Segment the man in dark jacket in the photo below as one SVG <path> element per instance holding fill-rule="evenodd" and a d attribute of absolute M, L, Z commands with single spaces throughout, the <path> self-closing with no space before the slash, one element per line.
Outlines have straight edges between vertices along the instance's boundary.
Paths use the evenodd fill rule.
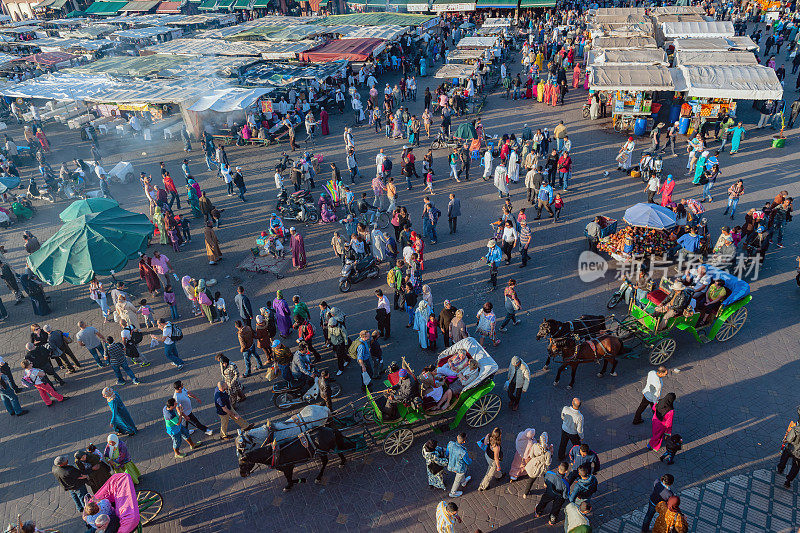
<path fill-rule="evenodd" d="M 438 325 L 443 335 L 444 347 L 450 347 L 450 337 L 449 332 L 450 324 L 455 316 L 457 309 L 453 306 L 451 304 L 450 300 L 445 300 L 442 311 L 440 313 L 438 319 Z"/>
<path fill-rule="evenodd" d="M 600 465 L 598 456 L 591 450 L 587 444 L 580 444 L 572 447 L 568 455 L 572 471 L 571 470 L 567 479 L 570 484 L 574 482 L 578 476 L 578 469 L 582 466 L 586 465 L 590 474 L 594 474 L 599 471 Z"/>
<path fill-rule="evenodd" d="M 777 468 L 778 472 L 782 474 L 789 459 L 792 459 L 792 464 L 784 484 L 784 488 L 791 489 L 791 483 L 797 475 L 800 470 L 800 407 L 798 407 L 798 422 L 790 426 L 783 440 L 784 446 Z"/>
<path fill-rule="evenodd" d="M 49 325 L 45 325 L 43 329 L 48 335 L 48 341 L 51 352 L 56 359 L 61 362 L 69 369 L 70 373 L 75 372 L 75 369 L 70 361 L 70 358 L 77 368 L 81 368 L 81 365 L 72 351 L 67 341 L 67 336 L 61 330 L 53 329 Z"/>
<path fill-rule="evenodd" d="M 450 232 L 450 234 L 456 233 L 457 229 L 457 219 L 461 214 L 461 206 L 460 199 L 456 198 L 455 193 L 450 193 L 449 197 L 450 199 L 447 209 L 447 213 Z"/>
<path fill-rule="evenodd" d="M 58 456 L 54 461 L 54 465 L 51 471 L 65 491 L 69 492 L 75 503 L 78 513 L 82 513 L 84 506 L 83 498 L 89 494 L 84 480 L 88 480 L 88 476 L 82 475 L 80 471 L 75 467 L 68 464 L 68 459 L 64 456 Z"/>
<path fill-rule="evenodd" d="M 654 482 L 653 490 L 648 501 L 648 509 L 645 515 L 641 528 L 642 533 L 650 531 L 650 525 L 655 512 L 656 507 L 659 503 L 668 501 L 674 494 L 671 487 L 674 482 L 674 477 L 670 474 L 666 474 Z"/>
<path fill-rule="evenodd" d="M 244 287 L 240 285 L 237 289 L 237 293 L 234 300 L 236 306 L 243 322 L 252 327 L 251 321 L 253 316 L 252 306 L 248 297 L 244 293 Z"/>
<path fill-rule="evenodd" d="M 545 491 L 535 509 L 535 517 L 537 518 L 543 515 L 544 510 L 548 503 L 552 502 L 549 524 L 554 526 L 558 520 L 558 516 L 561 508 L 568 496 L 569 486 L 565 477 L 569 467 L 568 463 L 562 461 L 558 467 L 557 471 L 547 471 L 544 477 L 545 487 Z"/>
<path fill-rule="evenodd" d="M 597 478 L 591 473 L 588 465 L 583 465 L 577 469 L 578 474 L 578 478 L 570 489 L 569 500 L 572 503 L 580 504 L 581 502 L 589 500 L 593 494 L 597 491 Z"/>
<path fill-rule="evenodd" d="M 15 297 L 15 305 L 20 303 L 23 297 L 22 293 L 17 282 L 16 275 L 8 264 L 4 262 L 0 262 L 0 277 L 6 284 L 9 290 L 12 291 Z"/>
<path fill-rule="evenodd" d="M 35 346 L 32 342 L 26 343 L 26 348 L 28 351 L 24 358 L 31 361 L 34 367 L 43 370 L 48 375 L 54 378 L 60 385 L 64 385 L 65 383 L 61 377 L 56 372 L 50 360 L 50 353 L 48 349 L 42 346 Z"/>

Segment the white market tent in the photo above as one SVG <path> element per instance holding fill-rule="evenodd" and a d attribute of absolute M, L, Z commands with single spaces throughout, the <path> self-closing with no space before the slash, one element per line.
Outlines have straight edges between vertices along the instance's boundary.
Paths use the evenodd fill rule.
<path fill-rule="evenodd" d="M 688 97 L 698 97 L 739 99 L 754 100 L 781 99 L 783 95 L 783 89 L 773 69 L 759 65 L 729 65 L 707 66 L 689 66 L 683 65 L 674 70 L 681 73 L 676 77 L 675 90 L 681 92 L 687 92 Z"/>
<path fill-rule="evenodd" d="M 273 91 L 275 88 L 261 88 L 229 88 L 214 91 L 212 94 L 203 96 L 188 109 L 195 112 L 210 111 L 225 113 L 243 110 L 248 108 L 262 96 Z"/>
<path fill-rule="evenodd" d="M 641 7 L 623 7 L 609 8 L 605 7 L 603 8 L 599 8 L 594 11 L 594 16 L 596 17 L 625 16 L 633 14 L 634 15 L 645 15 L 647 8 Z"/>
<path fill-rule="evenodd" d="M 297 54 L 317 45 L 311 41 L 281 42 L 249 41 L 226 41 L 219 39 L 181 38 L 148 47 L 146 50 L 160 54 L 216 56 L 248 56 L 261 57 L 265 59 L 296 59 Z"/>
<path fill-rule="evenodd" d="M 652 37 L 654 34 L 654 28 L 652 22 L 649 21 L 638 24 L 618 23 L 611 23 L 591 24 L 587 27 L 593 37 L 600 36 L 627 37 Z"/>
<path fill-rule="evenodd" d="M 19 56 L 15 56 L 10 54 L 2 53 L 0 53 L 0 67 L 2 67 L 19 59 Z"/>
<path fill-rule="evenodd" d="M 611 50 L 593 49 L 589 51 L 588 56 L 587 65 L 591 66 L 600 65 L 627 64 L 647 64 L 669 66 L 669 62 L 664 51 L 660 49 L 649 49 L 617 50 Z"/>
<path fill-rule="evenodd" d="M 652 8 L 650 11 L 651 15 L 655 16 L 664 15 L 688 15 L 692 14 L 701 15 L 705 14 L 703 10 L 700 6 L 687 6 L 674 5 L 670 6 L 665 6 Z"/>
<path fill-rule="evenodd" d="M 687 21 L 685 22 L 664 22 L 661 26 L 661 31 L 665 39 L 692 38 L 734 37 L 734 31 L 732 21 L 709 21 L 705 22 Z"/>
<path fill-rule="evenodd" d="M 342 34 L 342 38 L 348 39 L 363 38 L 374 38 L 383 39 L 388 41 L 392 41 L 396 40 L 409 31 L 409 27 L 394 25 L 382 25 L 380 26 L 373 26 L 355 27 L 351 31 Z"/>
<path fill-rule="evenodd" d="M 0 87 L 0 94 L 5 96 L 25 98 L 37 98 L 60 101 L 77 101 L 89 99 L 96 94 L 103 92 L 118 86 L 118 82 L 102 76 L 87 76 L 69 75 L 61 73 L 47 74 L 17 83 L 7 84 Z"/>
<path fill-rule="evenodd" d="M 610 66 L 595 66 L 590 69 L 590 79 L 589 88 L 594 90 L 649 91 L 670 91 L 675 90 L 675 83 L 670 69 L 664 66 L 648 65 L 612 65 Z"/>
<path fill-rule="evenodd" d="M 457 48 L 461 49 L 472 48 L 484 49 L 493 47 L 497 43 L 498 39 L 496 36 L 471 36 L 462 38 L 457 44 Z"/>
<path fill-rule="evenodd" d="M 465 64 L 446 64 L 439 68 L 434 75 L 434 78 L 443 79 L 464 79 L 468 78 L 476 73 L 477 68 L 476 64 L 469 65 Z"/>
<path fill-rule="evenodd" d="M 735 50 L 758 51 L 759 47 L 748 36 L 706 38 L 686 38 L 676 39 L 673 43 L 676 51 L 706 51 Z"/>
<path fill-rule="evenodd" d="M 484 56 L 487 50 L 475 49 L 456 49 L 451 51 L 447 55 L 447 62 L 459 62 L 473 60 L 477 60 Z"/>
<path fill-rule="evenodd" d="M 601 49 L 605 50 L 622 49 L 657 48 L 657 44 L 654 38 L 650 37 L 634 37 L 630 38 L 618 37 L 596 37 L 591 40 L 593 49 Z"/>
<path fill-rule="evenodd" d="M 752 52 L 746 51 L 730 51 L 726 50 L 704 51 L 693 51 L 676 51 L 674 58 L 675 66 L 684 65 L 704 66 L 727 65 L 754 65 L 758 64 L 756 57 Z"/>
<path fill-rule="evenodd" d="M 510 27 L 512 24 L 512 19 L 506 17 L 501 18 L 488 18 L 483 21 L 482 27 Z"/>

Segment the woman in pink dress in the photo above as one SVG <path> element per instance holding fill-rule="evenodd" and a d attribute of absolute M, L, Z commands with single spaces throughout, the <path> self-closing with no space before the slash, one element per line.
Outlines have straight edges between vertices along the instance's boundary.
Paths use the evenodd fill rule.
<path fill-rule="evenodd" d="M 320 119 L 321 135 L 329 135 L 329 126 L 328 122 L 329 118 L 329 115 L 323 106 L 320 113 Z"/>
<path fill-rule="evenodd" d="M 661 201 L 660 206 L 666 207 L 672 203 L 672 194 L 675 186 L 675 182 L 671 174 L 669 174 L 659 190 L 661 194 Z"/>
<path fill-rule="evenodd" d="M 578 88 L 580 84 L 581 71 L 580 66 L 578 63 L 576 63 L 573 70 L 573 82 L 572 84 L 573 88 Z"/>
<path fill-rule="evenodd" d="M 535 434 L 535 429 L 529 428 L 518 433 L 515 442 L 516 452 L 509 471 L 510 479 L 514 481 L 523 475 L 525 472 L 524 458 L 529 447 L 533 445 L 536 441 L 534 440 Z"/>
<path fill-rule="evenodd" d="M 657 451 L 659 450 L 666 434 L 672 433 L 674 411 L 673 406 L 676 396 L 674 393 L 668 393 L 665 397 L 658 401 L 652 408 L 654 412 L 652 420 L 652 436 L 647 446 L 647 448 Z"/>

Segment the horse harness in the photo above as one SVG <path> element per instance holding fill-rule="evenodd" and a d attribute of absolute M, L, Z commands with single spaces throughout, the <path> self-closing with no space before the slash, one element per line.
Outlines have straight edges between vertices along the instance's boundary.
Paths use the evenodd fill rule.
<path fill-rule="evenodd" d="M 585 344 L 590 347 L 594 354 L 594 360 L 600 360 L 610 353 L 603 345 L 599 337 L 581 337 L 573 332 L 570 336 L 574 342 L 574 349 L 572 354 L 568 357 L 565 356 L 564 351 L 568 336 L 556 338 L 550 337 L 554 347 L 561 350 L 564 364 L 570 362 L 577 360 L 577 356 L 581 346 Z"/>
<path fill-rule="evenodd" d="M 310 428 L 309 430 L 302 431 L 296 438 L 309 454 L 309 458 L 313 458 L 316 454 L 316 450 L 311 439 L 307 433 L 314 428 Z M 274 438 L 274 431 L 273 433 L 272 446 L 273 450 L 271 462 L 271 467 L 275 470 L 279 464 L 277 457 L 280 455 L 280 445 Z"/>

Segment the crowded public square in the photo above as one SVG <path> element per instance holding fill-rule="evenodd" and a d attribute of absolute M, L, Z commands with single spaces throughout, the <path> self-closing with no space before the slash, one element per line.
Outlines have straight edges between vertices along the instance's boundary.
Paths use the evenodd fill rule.
<path fill-rule="evenodd" d="M 204 3 L 96 1 L 75 14 L 64 3 L 14 4 L 0 26 L 9 66 L 0 73 L 0 397 L 0 518 L 5 532 L 228 531 L 592 532 L 788 532 L 800 529 L 800 362 L 800 247 L 791 214 L 800 166 L 794 122 L 800 111 L 799 13 L 795 2 L 624 3 L 549 2 L 404 4 L 400 10 L 348 2 Z"/>

